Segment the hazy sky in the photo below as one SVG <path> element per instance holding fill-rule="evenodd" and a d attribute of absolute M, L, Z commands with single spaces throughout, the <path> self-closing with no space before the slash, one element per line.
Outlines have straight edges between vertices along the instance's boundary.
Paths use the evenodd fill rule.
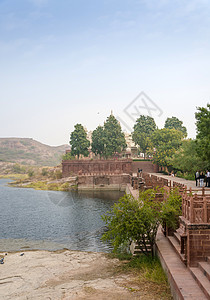
<path fill-rule="evenodd" d="M 195 120 L 194 115 L 197 106 L 205 106 L 210 100 L 210 0 L 59 0 L 0 0 L 0 137 L 30 137 L 47 144 L 57 145 L 69 142 L 69 135 L 76 123 L 82 123 L 89 130 L 93 130 L 107 118 L 111 111 L 129 127 L 133 126 L 131 115 L 132 110 L 138 114 L 147 114 L 148 112 L 143 106 L 147 105 L 157 110 L 149 110 L 159 128 L 163 127 L 166 117 L 175 116 L 182 120 L 187 128 L 190 137 L 195 137 Z M 139 98 L 134 100 L 142 90 L 152 101 Z"/>

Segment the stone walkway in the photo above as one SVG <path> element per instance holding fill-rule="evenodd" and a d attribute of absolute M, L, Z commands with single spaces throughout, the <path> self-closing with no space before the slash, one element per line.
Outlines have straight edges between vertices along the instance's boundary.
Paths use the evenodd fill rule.
<path fill-rule="evenodd" d="M 200 187 L 196 187 L 196 185 L 195 181 L 183 179 L 183 178 L 168 176 L 169 175 L 164 175 L 160 173 L 150 173 L 150 174 L 167 179 L 172 182 L 175 182 L 173 181 L 186 185 L 188 189 L 192 188 L 192 190 L 197 190 L 200 194 L 202 190 L 202 188 Z M 210 194 L 210 188 L 206 188 L 204 185 L 205 189 L 205 193 Z"/>

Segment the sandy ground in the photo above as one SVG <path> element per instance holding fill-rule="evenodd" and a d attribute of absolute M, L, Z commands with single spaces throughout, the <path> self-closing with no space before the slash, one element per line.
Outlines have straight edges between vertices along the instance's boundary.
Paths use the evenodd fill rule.
<path fill-rule="evenodd" d="M 0 264 L 0 299 L 13 299 L 17 300 L 34 299 L 51 299 L 55 300 L 64 299 L 117 299 L 121 300 L 128 299 L 153 299 L 144 296 L 135 284 L 131 275 L 119 273 L 119 268 L 120 262 L 116 259 L 111 259 L 102 253 L 73 251 L 66 250 L 64 251 L 51 252 L 47 251 L 26 251 L 21 257 L 21 252 L 11 253 L 1 253 L 0 257 L 4 257 L 4 264 Z"/>

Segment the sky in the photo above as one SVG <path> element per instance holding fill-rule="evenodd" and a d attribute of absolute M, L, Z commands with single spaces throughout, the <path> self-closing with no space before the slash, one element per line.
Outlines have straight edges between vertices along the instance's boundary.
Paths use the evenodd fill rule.
<path fill-rule="evenodd" d="M 53 146 L 69 143 L 69 137 L 76 123 L 80 123 L 89 130 L 94 130 L 98 125 L 102 125 L 111 112 L 121 121 L 123 130 L 131 131 L 138 116 L 143 114 L 153 116 L 159 129 L 163 128 L 166 118 L 174 116 L 179 118 L 187 128 L 189 138 L 196 137 L 195 114 L 197 107 L 205 107 L 210 100 L 210 0 L 55 0 L 0 0 L 0 137 L 29 137 Z"/>

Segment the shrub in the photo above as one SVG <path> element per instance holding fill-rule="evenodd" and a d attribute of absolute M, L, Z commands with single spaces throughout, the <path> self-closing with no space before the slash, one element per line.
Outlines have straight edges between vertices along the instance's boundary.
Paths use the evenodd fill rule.
<path fill-rule="evenodd" d="M 181 197 L 178 192 L 178 190 L 173 190 L 168 196 L 168 201 L 164 202 L 156 201 L 156 195 L 164 192 L 162 189 L 151 189 L 140 193 L 139 199 L 135 199 L 131 196 L 127 194 L 123 197 L 112 207 L 111 211 L 107 212 L 102 218 L 105 222 L 107 226 L 107 230 L 102 237 L 102 240 L 110 241 L 114 248 L 114 252 L 118 252 L 131 241 L 135 241 L 142 253 L 148 256 L 151 254 L 154 256 L 153 249 L 159 224 L 164 223 L 169 227 L 176 228 L 178 220 L 178 216 L 181 215 Z"/>
<path fill-rule="evenodd" d="M 28 176 L 31 177 L 35 176 L 34 175 L 34 172 L 31 168 L 28 172 Z"/>
<path fill-rule="evenodd" d="M 48 171 L 47 168 L 43 168 L 42 170 L 42 174 L 41 172 L 42 176 L 47 176 L 48 175 Z"/>
<path fill-rule="evenodd" d="M 179 193 L 178 188 L 173 190 L 169 193 L 166 203 L 165 201 L 162 208 L 162 222 L 161 220 L 162 225 L 166 225 L 168 228 L 177 229 L 178 225 L 178 221 L 179 217 L 182 213 L 182 198 L 180 194 Z"/>
<path fill-rule="evenodd" d="M 108 229 L 103 235 L 102 239 L 111 241 L 115 252 L 120 248 L 121 244 L 134 240 L 138 246 L 145 255 L 150 255 L 150 253 L 154 254 L 153 252 L 153 248 L 155 241 L 157 230 L 161 220 L 161 209 L 162 203 L 154 200 L 156 192 L 155 190 L 150 190 L 141 193 L 138 201 L 129 195 L 126 195 L 119 200 L 118 203 L 115 203 L 111 211 L 101 217 L 107 225 Z"/>

